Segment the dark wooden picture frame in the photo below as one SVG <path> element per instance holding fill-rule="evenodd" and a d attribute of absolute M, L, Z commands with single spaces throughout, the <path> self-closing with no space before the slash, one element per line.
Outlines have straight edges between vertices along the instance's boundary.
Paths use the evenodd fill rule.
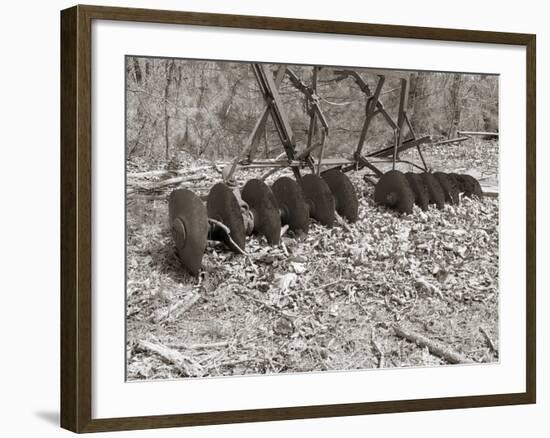
<path fill-rule="evenodd" d="M 529 34 L 509 33 L 296 19 L 88 6 L 79 5 L 61 12 L 61 426 L 75 432 L 88 432 L 279 420 L 358 415 L 535 403 L 536 399 L 536 184 L 536 67 L 536 36 Z M 384 37 L 516 45 L 526 47 L 526 147 L 527 166 L 526 221 L 526 392 L 519 393 L 309 406 L 171 415 L 92 419 L 92 232 L 92 161 L 91 150 L 92 118 L 91 64 L 92 20 L 106 20 L 211 26 Z"/>

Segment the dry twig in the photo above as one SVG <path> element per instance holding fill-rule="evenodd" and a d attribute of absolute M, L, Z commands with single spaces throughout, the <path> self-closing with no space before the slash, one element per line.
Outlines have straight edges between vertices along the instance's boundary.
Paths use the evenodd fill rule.
<path fill-rule="evenodd" d="M 291 320 L 297 319 L 297 316 L 286 312 L 282 310 L 268 304 L 264 302 L 241 291 L 234 290 L 234 293 L 239 296 L 243 298 L 254 302 L 265 308 L 283 316 Z"/>
<path fill-rule="evenodd" d="M 406 330 L 394 323 L 393 328 L 396 334 L 401 337 L 422 347 L 427 347 L 431 354 L 435 355 L 445 360 L 450 363 L 456 364 L 465 363 L 473 363 L 473 361 L 465 357 L 459 353 L 451 350 L 440 344 L 435 342 L 420 334 Z"/>
<path fill-rule="evenodd" d="M 374 347 L 379 356 L 379 359 L 378 368 L 384 368 L 385 364 L 385 356 L 380 346 L 376 340 L 374 334 L 374 328 L 371 333 L 371 340 Z"/>
<path fill-rule="evenodd" d="M 483 327 L 479 327 L 480 332 L 483 334 L 488 344 L 490 349 L 495 353 L 498 354 L 498 349 L 493 341 L 487 332 Z"/>
<path fill-rule="evenodd" d="M 178 371 L 186 376 L 192 377 L 195 376 L 203 376 L 204 374 L 203 370 L 200 364 L 191 358 L 165 346 L 160 344 L 156 344 L 145 340 L 140 340 L 137 344 L 138 348 L 144 351 L 156 354 L 168 363 L 174 365 Z"/>
<path fill-rule="evenodd" d="M 229 346 L 229 342 L 225 341 L 225 342 L 204 343 L 192 344 L 171 344 L 167 345 L 171 348 L 180 349 L 187 349 L 194 350 L 223 348 Z"/>

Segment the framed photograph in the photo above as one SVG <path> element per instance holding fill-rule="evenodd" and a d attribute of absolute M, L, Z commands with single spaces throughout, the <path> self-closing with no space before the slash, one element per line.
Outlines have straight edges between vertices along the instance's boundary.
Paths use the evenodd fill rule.
<path fill-rule="evenodd" d="M 61 12 L 61 426 L 77 433 L 536 403 L 535 197 L 535 35 L 480 31 L 88 6 L 76 6 Z"/>

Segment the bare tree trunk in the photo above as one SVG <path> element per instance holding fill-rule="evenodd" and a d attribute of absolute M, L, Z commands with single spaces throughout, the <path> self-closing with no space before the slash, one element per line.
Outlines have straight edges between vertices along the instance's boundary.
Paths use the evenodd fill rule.
<path fill-rule="evenodd" d="M 175 110 L 175 115 L 176 119 L 178 119 L 180 110 L 179 104 L 181 87 L 182 75 L 182 68 L 180 64 L 177 69 L 176 84 L 176 90 L 175 105 L 176 103 Z"/>
<path fill-rule="evenodd" d="M 137 85 L 140 86 L 142 85 L 142 73 L 138 58 L 137 57 L 133 57 L 133 65 L 134 73 Z"/>
<path fill-rule="evenodd" d="M 422 122 L 420 118 L 424 104 L 424 90 L 426 79 L 425 73 L 419 72 L 411 75 L 410 103 L 409 104 L 412 109 L 412 113 L 410 116 L 410 120 L 412 125 L 417 132 L 425 132 L 425 126 L 422 126 Z"/>
<path fill-rule="evenodd" d="M 450 89 L 450 103 L 449 101 L 451 112 L 451 123 L 448 132 L 448 139 L 456 137 L 459 128 L 461 116 L 462 103 L 460 98 L 461 82 L 461 74 L 455 73 L 453 77 Z"/>
<path fill-rule="evenodd" d="M 200 83 L 199 90 L 200 90 L 198 98 L 198 102 L 197 104 L 198 108 L 202 108 L 203 104 L 203 100 L 205 95 L 206 87 L 206 63 L 202 65 L 200 76 Z"/>
<path fill-rule="evenodd" d="M 174 65 L 174 60 L 170 60 L 172 61 L 167 62 L 165 70 L 166 72 L 166 83 L 164 93 L 164 105 L 165 127 L 164 131 L 165 143 L 165 159 L 169 160 L 170 157 L 169 152 L 170 147 L 169 134 L 170 114 L 169 116 L 168 110 L 169 92 L 172 80 L 172 73 Z"/>

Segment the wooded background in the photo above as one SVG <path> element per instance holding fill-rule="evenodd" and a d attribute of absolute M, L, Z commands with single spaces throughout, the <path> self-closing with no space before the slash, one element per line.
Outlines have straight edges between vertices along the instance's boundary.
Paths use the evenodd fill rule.
<path fill-rule="evenodd" d="M 127 116 L 127 137 L 126 152 L 128 162 L 146 162 L 152 169 L 163 164 L 169 167 L 176 166 L 183 156 L 213 160 L 231 159 L 243 148 L 263 107 L 264 103 L 250 65 L 246 63 L 133 57 L 126 57 Z M 498 76 L 491 75 L 432 72 L 413 72 L 411 78 L 407 112 L 418 135 L 434 135 L 442 139 L 455 138 L 457 130 L 485 131 L 498 132 Z M 364 118 L 366 98 L 351 78 L 337 82 L 332 69 L 322 69 L 319 74 L 318 93 L 322 97 L 321 106 L 329 124 L 330 132 L 327 141 L 327 156 L 335 156 L 350 153 L 356 146 Z M 304 145 L 309 121 L 305 97 L 285 77 L 280 90 L 298 145 Z M 381 118 L 375 118 L 370 128 L 366 144 L 376 148 L 389 144 L 392 139 L 392 132 Z M 258 150 L 258 155 L 273 158 L 283 151 L 273 124 L 269 119 L 265 135 Z M 381 98 L 390 114 L 396 114 L 399 98 L 399 80 L 387 78 Z M 311 83 L 312 68 L 307 66 L 290 66 L 307 85 Z M 373 90 L 378 77 L 365 70 L 357 69 Z M 276 65 L 268 65 L 271 70 L 275 71 Z"/>

